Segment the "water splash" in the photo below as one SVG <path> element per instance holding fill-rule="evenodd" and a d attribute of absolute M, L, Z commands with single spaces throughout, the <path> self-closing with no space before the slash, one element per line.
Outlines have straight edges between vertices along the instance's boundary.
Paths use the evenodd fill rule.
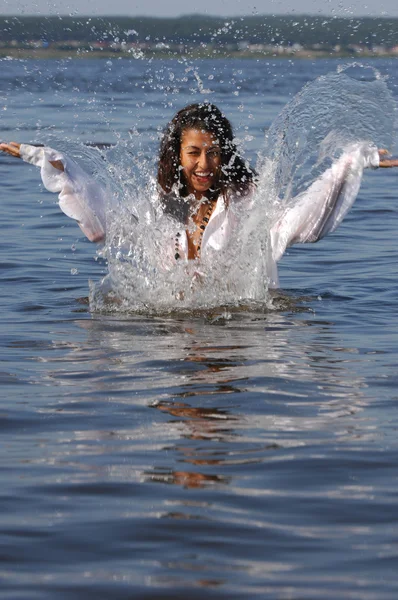
<path fill-rule="evenodd" d="M 394 118 L 395 102 L 384 78 L 376 69 L 356 63 L 345 66 L 339 66 L 336 71 L 320 77 L 303 88 L 282 111 L 268 131 L 263 156 L 263 163 L 270 159 L 275 165 L 275 185 L 282 203 L 288 204 L 291 199 L 310 185 L 342 152 L 346 145 L 359 141 L 368 141 L 380 147 L 391 148 L 393 144 L 395 125 Z"/>
<path fill-rule="evenodd" d="M 111 148 L 94 149 L 49 138 L 48 143 L 74 157 L 87 171 L 95 174 L 109 190 L 109 198 L 113 198 L 108 211 L 108 232 L 106 244 L 100 253 L 108 263 L 108 274 L 100 283 L 90 284 L 90 308 L 94 311 L 168 312 L 190 310 L 207 310 L 222 306 L 238 306 L 253 303 L 265 307 L 269 306 L 269 230 L 277 211 L 293 202 L 294 196 L 310 185 L 339 154 L 347 143 L 364 140 L 389 148 L 394 136 L 394 102 L 385 80 L 375 69 L 354 64 L 321 77 L 306 85 L 281 112 L 269 129 L 257 165 L 259 177 L 257 189 L 250 200 L 231 205 L 236 225 L 234 234 L 223 251 L 209 251 L 200 262 L 173 261 L 176 222 L 160 210 L 154 179 L 159 132 L 163 124 L 151 114 L 152 127 L 149 133 L 144 111 L 149 111 L 150 97 L 131 116 L 131 131 L 127 141 L 115 134 L 116 142 Z M 152 74 L 152 85 L 162 86 L 166 106 L 176 88 L 189 85 L 187 76 L 202 82 L 204 78 L 199 67 L 194 71 L 185 65 L 179 82 L 171 70 Z M 111 132 L 115 110 L 101 121 Z M 86 109 L 99 112 L 98 102 L 94 102 Z"/>
<path fill-rule="evenodd" d="M 106 245 L 101 253 L 107 259 L 109 274 L 98 284 L 91 284 L 90 303 L 92 310 L 104 310 L 154 312 L 162 312 L 192 310 L 208 310 L 219 306 L 234 305 L 255 301 L 264 305 L 268 302 L 266 258 L 268 250 L 268 236 L 266 224 L 262 229 L 261 243 L 257 231 L 260 211 L 267 208 L 263 202 L 256 211 L 252 211 L 244 204 L 232 207 L 237 226 L 237 235 L 224 251 L 207 250 L 199 264 L 195 261 L 174 261 L 174 240 L 179 226 L 173 218 L 163 214 L 159 206 L 154 181 L 150 179 L 143 187 L 130 185 L 124 200 L 111 214 Z"/>

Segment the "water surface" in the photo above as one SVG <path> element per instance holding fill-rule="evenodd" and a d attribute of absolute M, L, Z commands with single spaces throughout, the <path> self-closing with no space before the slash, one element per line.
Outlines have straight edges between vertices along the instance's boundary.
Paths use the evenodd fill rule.
<path fill-rule="evenodd" d="M 1 597 L 5 599 L 94 598 L 327 598 L 394 599 L 398 596 L 397 441 L 398 288 L 397 283 L 398 172 L 367 172 L 357 203 L 338 231 L 318 244 L 291 249 L 280 264 L 281 291 L 273 301 L 273 309 L 249 305 L 239 310 L 221 307 L 209 312 L 161 315 L 92 313 L 87 307 L 88 279 L 99 281 L 107 267 L 72 222 L 59 212 L 55 198 L 41 189 L 35 168 L 0 156 L 2 221 L 0 242 L 2 311 L 0 359 L 2 452 L 0 456 Z M 81 142 L 123 143 L 138 133 L 149 161 L 154 157 L 159 129 L 179 106 L 207 96 L 227 111 L 251 158 L 262 146 L 264 132 L 285 103 L 309 80 L 336 68 L 336 61 L 206 61 L 192 64 L 131 61 L 1 61 L 1 137 L 25 142 L 52 139 Z M 388 79 L 395 97 L 398 71 L 394 60 L 372 62 Z"/>

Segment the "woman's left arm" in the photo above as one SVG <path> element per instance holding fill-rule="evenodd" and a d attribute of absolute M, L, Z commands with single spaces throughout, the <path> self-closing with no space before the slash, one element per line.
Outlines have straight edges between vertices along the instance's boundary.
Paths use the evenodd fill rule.
<path fill-rule="evenodd" d="M 279 217 L 271 229 L 271 241 L 274 259 L 278 261 L 288 247 L 296 243 L 314 243 L 335 230 L 341 222 L 353 204 L 357 196 L 360 186 L 364 168 L 398 167 L 398 159 L 388 159 L 384 158 L 387 152 L 367 143 L 358 143 L 346 149 L 342 156 L 313 183 L 309 188 L 294 199 L 291 204 Z"/>

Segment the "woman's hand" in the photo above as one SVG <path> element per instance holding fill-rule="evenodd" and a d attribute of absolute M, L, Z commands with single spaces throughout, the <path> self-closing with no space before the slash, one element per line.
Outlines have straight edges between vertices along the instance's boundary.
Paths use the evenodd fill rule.
<path fill-rule="evenodd" d="M 21 144 L 14 142 L 6 143 L 2 142 L 4 143 L 0 143 L 0 150 L 8 154 L 17 158 L 21 158 L 20 151 L 20 146 Z"/>
<path fill-rule="evenodd" d="M 21 144 L 16 142 L 4 143 L 0 143 L 0 150 L 8 154 L 17 158 L 21 158 L 20 149 Z M 59 160 L 54 161 L 49 161 L 52 166 L 58 170 L 64 172 L 64 164 Z"/>
<path fill-rule="evenodd" d="M 387 168 L 398 167 L 398 158 L 382 158 L 390 153 L 385 149 L 379 149 L 378 151 L 380 159 L 379 166 L 381 168 Z"/>

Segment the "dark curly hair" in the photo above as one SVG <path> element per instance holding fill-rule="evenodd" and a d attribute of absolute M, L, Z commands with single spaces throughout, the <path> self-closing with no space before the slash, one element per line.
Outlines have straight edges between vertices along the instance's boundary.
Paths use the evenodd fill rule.
<path fill-rule="evenodd" d="M 157 181 L 164 195 L 169 195 L 176 184 L 179 189 L 179 196 L 186 197 L 188 193 L 184 177 L 180 177 L 180 161 L 181 139 L 183 131 L 190 129 L 198 129 L 210 133 L 217 139 L 221 149 L 221 166 L 220 173 L 217 183 L 217 190 L 212 191 L 214 195 L 222 194 L 227 201 L 229 192 L 244 196 L 250 191 L 254 183 L 256 174 L 239 155 L 234 141 L 233 130 L 230 122 L 216 106 L 207 102 L 197 104 L 192 104 L 180 110 L 165 128 L 160 146 Z"/>

